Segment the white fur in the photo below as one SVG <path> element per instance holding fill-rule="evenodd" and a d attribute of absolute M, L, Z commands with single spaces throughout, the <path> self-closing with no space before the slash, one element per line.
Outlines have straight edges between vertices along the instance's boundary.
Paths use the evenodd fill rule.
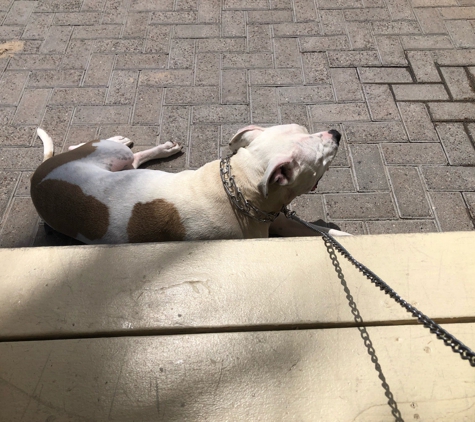
<path fill-rule="evenodd" d="M 42 141 L 44 149 L 44 155 L 43 162 L 52 157 L 54 153 L 54 145 L 52 139 L 43 129 L 39 128 L 37 128 L 37 133 L 40 138 Z"/>

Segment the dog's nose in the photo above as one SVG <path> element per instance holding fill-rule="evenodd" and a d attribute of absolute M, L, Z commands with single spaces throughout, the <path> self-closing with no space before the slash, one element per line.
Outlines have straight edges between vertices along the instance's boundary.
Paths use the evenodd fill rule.
<path fill-rule="evenodd" d="M 338 145 L 339 145 L 340 139 L 341 139 L 341 135 L 337 130 L 333 129 L 329 130 L 328 133 L 332 135 L 332 136 L 335 140 Z"/>

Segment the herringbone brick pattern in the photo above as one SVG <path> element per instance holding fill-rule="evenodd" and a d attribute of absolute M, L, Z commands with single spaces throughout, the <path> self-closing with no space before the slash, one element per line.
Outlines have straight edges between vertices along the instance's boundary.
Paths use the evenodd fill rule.
<path fill-rule="evenodd" d="M 292 206 L 308 220 L 325 220 L 355 234 L 463 230 L 472 230 L 475 216 L 475 0 L 63 0 L 21 1 L 0 0 L 0 236 L 0 247 L 50 244 L 64 241 L 38 231 L 38 218 L 29 199 L 29 177 L 42 158 L 42 150 L 34 129 L 41 125 L 54 139 L 57 152 L 81 141 L 118 134 L 132 138 L 142 149 L 170 139 L 184 144 L 184 155 L 151 166 L 172 171 L 197 167 L 227 153 L 226 143 L 237 129 L 248 124 L 270 125 L 296 122 L 316 131 L 337 128 L 344 136 L 341 151 L 315 193 L 297 199 Z"/>

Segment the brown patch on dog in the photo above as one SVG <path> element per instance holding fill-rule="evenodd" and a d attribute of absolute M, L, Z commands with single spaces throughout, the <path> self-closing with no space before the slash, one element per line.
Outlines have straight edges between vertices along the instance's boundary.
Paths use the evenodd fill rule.
<path fill-rule="evenodd" d="M 130 243 L 154 242 L 163 241 L 183 240 L 185 236 L 186 232 L 176 207 L 172 204 L 162 199 L 157 199 L 150 202 L 135 204 L 128 224 L 127 231 Z"/>
<path fill-rule="evenodd" d="M 79 147 L 67 152 L 56 155 L 45 161 L 37 168 L 31 179 L 31 190 L 54 170 L 59 167 L 70 162 L 78 160 L 86 157 L 96 151 L 97 147 L 92 145 L 94 142 L 98 142 L 98 140 L 94 140 L 87 143 Z"/>
<path fill-rule="evenodd" d="M 101 239 L 107 232 L 109 225 L 109 211 L 107 206 L 94 197 L 85 194 L 79 186 L 60 180 L 49 179 L 41 182 L 34 187 L 31 191 L 31 198 L 40 216 L 54 229 L 68 236 L 75 238 L 80 234 L 91 240 Z"/>
<path fill-rule="evenodd" d="M 16 40 L 18 41 L 11 41 L 1 44 L 0 45 L 0 58 L 10 57 L 14 55 L 17 52 L 23 50 L 24 45 L 24 41 L 20 41 Z"/>

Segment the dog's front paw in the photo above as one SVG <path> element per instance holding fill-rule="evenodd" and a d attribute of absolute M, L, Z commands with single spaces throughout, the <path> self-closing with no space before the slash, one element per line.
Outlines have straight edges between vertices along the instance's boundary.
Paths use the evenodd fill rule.
<path fill-rule="evenodd" d="M 161 145 L 162 149 L 163 147 L 163 152 L 170 155 L 177 153 L 182 150 L 182 145 L 176 143 L 174 142 L 168 141 Z"/>

